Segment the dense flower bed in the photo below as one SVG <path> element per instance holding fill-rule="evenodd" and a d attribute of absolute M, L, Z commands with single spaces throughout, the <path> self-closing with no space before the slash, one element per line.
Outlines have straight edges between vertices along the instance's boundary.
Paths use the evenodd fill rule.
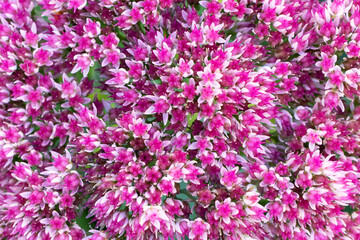
<path fill-rule="evenodd" d="M 118 1 L 114 0 L 0 0 L 0 239 L 61 240 L 144 239 L 185 239 L 210 240 L 269 239 L 324 240 L 331 239 L 360 240 L 360 99 L 360 0 L 338 0 L 321 2 L 310 0 L 224 0 L 220 1 L 168 0 Z"/>

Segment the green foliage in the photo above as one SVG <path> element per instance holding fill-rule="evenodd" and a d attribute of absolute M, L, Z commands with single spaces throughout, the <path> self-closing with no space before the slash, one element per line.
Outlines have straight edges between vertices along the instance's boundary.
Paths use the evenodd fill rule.
<path fill-rule="evenodd" d="M 89 218 L 85 217 L 89 214 L 89 212 L 87 208 L 83 210 L 81 215 L 78 216 L 75 221 L 86 233 L 87 235 L 89 234 L 89 230 L 95 228 L 95 223 L 89 223 L 91 222 L 91 218 Z"/>
<path fill-rule="evenodd" d="M 101 66 L 99 62 L 97 61 L 95 62 L 93 67 L 90 67 L 90 69 L 88 75 L 89 80 L 93 80 L 98 81 L 100 80 L 100 73 L 97 71 L 96 70 L 101 68 Z"/>
<path fill-rule="evenodd" d="M 343 210 L 343 211 L 348 213 L 351 214 L 355 211 L 357 210 L 355 209 L 350 206 L 346 206 Z"/>
<path fill-rule="evenodd" d="M 197 119 L 198 113 L 196 113 L 192 115 L 190 114 L 191 115 L 187 115 L 188 125 L 189 128 L 192 126 L 193 122 Z"/>
<path fill-rule="evenodd" d="M 109 101 L 107 100 L 112 100 L 108 97 L 110 97 L 110 94 L 105 91 L 100 90 L 102 89 L 95 88 L 93 92 L 94 93 L 91 93 L 88 97 L 93 101 L 96 95 L 99 101 L 104 100 Z"/>

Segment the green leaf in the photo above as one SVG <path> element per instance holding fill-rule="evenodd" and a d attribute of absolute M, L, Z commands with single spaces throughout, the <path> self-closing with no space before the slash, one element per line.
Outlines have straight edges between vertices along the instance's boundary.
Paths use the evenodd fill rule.
<path fill-rule="evenodd" d="M 186 197 L 188 196 L 182 193 L 181 194 L 177 194 L 176 197 L 179 199 L 183 200 L 187 200 L 190 198 Z"/>
<path fill-rule="evenodd" d="M 268 203 L 269 203 L 269 200 L 265 199 L 261 199 L 259 202 L 259 205 L 260 203 L 263 207 L 264 206 Z"/>
<path fill-rule="evenodd" d="M 118 45 L 120 48 L 125 48 L 125 46 L 121 40 Z"/>
<path fill-rule="evenodd" d="M 187 189 L 180 189 L 180 193 L 177 196 L 180 198 L 184 198 L 184 200 L 189 199 L 193 201 L 197 201 L 198 197 L 196 197 L 192 195 L 191 194 Z M 184 197 L 186 196 L 187 198 Z M 190 202 L 189 204 L 191 204 Z"/>
<path fill-rule="evenodd" d="M 79 82 L 83 79 L 83 73 L 82 75 L 81 71 L 79 71 L 75 73 L 74 74 L 75 79 Z"/>
<path fill-rule="evenodd" d="M 340 65 L 344 60 L 345 59 L 347 58 L 347 55 L 345 51 L 339 51 L 341 52 L 336 52 L 337 58 L 337 60 L 336 65 Z"/>
<path fill-rule="evenodd" d="M 139 21 L 138 24 L 139 27 L 141 32 L 144 34 L 146 34 L 146 31 L 143 23 Z"/>
<path fill-rule="evenodd" d="M 180 184 L 180 188 L 181 190 L 186 189 L 187 183 L 186 183 L 183 181 L 181 181 Z"/>
<path fill-rule="evenodd" d="M 154 82 L 159 85 L 163 84 L 162 83 L 161 79 L 155 79 Z"/>
<path fill-rule="evenodd" d="M 192 213 L 189 217 L 190 220 L 195 220 L 197 218 L 197 214 L 196 213 Z"/>
<path fill-rule="evenodd" d="M 85 209 L 82 214 L 82 215 L 77 217 L 76 220 L 75 220 L 78 225 L 84 230 L 88 233 L 88 232 L 91 228 L 90 225 L 91 227 L 90 222 L 92 220 L 85 217 L 88 215 L 88 209 Z"/>
<path fill-rule="evenodd" d="M 351 214 L 355 211 L 357 210 L 355 209 L 354 209 L 350 206 L 346 206 L 343 210 L 343 211 L 348 213 Z"/>
<path fill-rule="evenodd" d="M 174 134 L 174 130 L 170 129 L 166 130 L 165 129 L 165 133 L 172 135 L 170 134 Z"/>
<path fill-rule="evenodd" d="M 125 202 L 120 206 L 119 210 L 125 210 L 126 208 L 126 202 Z"/>
<path fill-rule="evenodd" d="M 119 39 L 123 40 L 127 40 L 127 37 L 125 33 L 121 31 L 117 26 L 115 31 L 117 35 L 118 38 L 119 36 Z"/>
<path fill-rule="evenodd" d="M 184 90 L 179 88 L 174 88 L 174 91 L 178 92 L 182 92 Z"/>
<path fill-rule="evenodd" d="M 199 8 L 197 12 L 199 16 L 203 16 L 202 15 L 205 9 L 203 6 L 199 5 Z"/>
<path fill-rule="evenodd" d="M 54 149 L 58 147 L 60 143 L 60 138 L 59 137 L 55 137 L 53 141 L 53 146 L 52 144 L 51 149 Z"/>
<path fill-rule="evenodd" d="M 156 117 L 154 116 L 150 116 L 145 119 L 146 123 L 151 123 L 156 120 Z"/>
<path fill-rule="evenodd" d="M 188 122 L 188 127 L 191 127 L 194 121 L 197 119 L 198 113 L 194 113 L 196 114 L 190 115 L 187 116 Z"/>
<path fill-rule="evenodd" d="M 100 68 L 101 68 L 101 66 L 99 62 L 97 60 L 92 68 L 91 66 L 88 74 L 89 81 L 90 80 L 100 80 L 100 75 L 98 71 L 95 71 Z"/>
<path fill-rule="evenodd" d="M 179 58 L 179 54 L 177 53 L 174 58 L 174 59 L 176 62 Z"/>
<path fill-rule="evenodd" d="M 93 152 L 94 153 L 96 153 L 100 151 L 101 149 L 101 147 L 98 147 L 94 149 Z"/>
<path fill-rule="evenodd" d="M 46 10 L 42 9 L 43 8 L 39 5 L 37 5 L 32 9 L 31 14 L 32 17 L 37 16 L 41 16 L 41 14 Z"/>
<path fill-rule="evenodd" d="M 105 91 L 101 91 L 101 89 L 97 88 L 95 88 L 93 92 L 94 93 L 91 93 L 88 97 L 93 101 L 96 94 L 98 100 L 100 101 L 103 100 L 109 100 L 110 94 Z"/>
<path fill-rule="evenodd" d="M 156 160 L 154 160 L 149 163 L 148 164 L 149 167 L 155 166 L 156 162 Z"/>

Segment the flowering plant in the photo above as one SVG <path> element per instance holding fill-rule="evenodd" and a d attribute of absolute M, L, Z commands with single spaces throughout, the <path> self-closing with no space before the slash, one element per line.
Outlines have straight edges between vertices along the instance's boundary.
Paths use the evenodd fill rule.
<path fill-rule="evenodd" d="M 360 0 L 339 0 L 318 2 L 311 0 L 144 0 L 138 1 L 90 0 L 0 0 L 0 239 L 58 240 L 153 239 L 221 239 L 236 240 L 241 239 L 360 240 L 360 61 Z"/>

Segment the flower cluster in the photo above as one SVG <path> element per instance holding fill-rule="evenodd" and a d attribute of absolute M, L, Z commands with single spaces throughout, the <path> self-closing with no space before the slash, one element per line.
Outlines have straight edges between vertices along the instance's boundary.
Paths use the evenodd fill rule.
<path fill-rule="evenodd" d="M 214 0 L 207 1 L 157 0 L 126 1 L 105 0 L 2 0 L 0 7 L 0 239 L 98 240 L 115 239 L 139 240 L 152 239 L 237 240 L 241 239 L 360 240 L 360 22 L 360 1 L 342 0 L 325 1 L 303 0 Z"/>

